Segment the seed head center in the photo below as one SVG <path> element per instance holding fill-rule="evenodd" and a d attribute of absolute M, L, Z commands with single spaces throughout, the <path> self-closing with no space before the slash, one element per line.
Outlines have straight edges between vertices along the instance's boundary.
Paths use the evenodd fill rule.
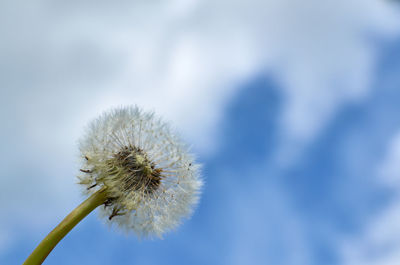
<path fill-rule="evenodd" d="M 114 164 L 118 167 L 122 177 L 124 189 L 127 191 L 135 190 L 136 191 L 140 191 L 149 194 L 153 193 L 160 185 L 162 176 L 161 174 L 162 170 L 156 168 L 154 162 L 150 161 L 147 156 L 142 149 L 135 147 L 128 146 L 130 147 L 123 147 L 119 152 L 114 155 Z"/>

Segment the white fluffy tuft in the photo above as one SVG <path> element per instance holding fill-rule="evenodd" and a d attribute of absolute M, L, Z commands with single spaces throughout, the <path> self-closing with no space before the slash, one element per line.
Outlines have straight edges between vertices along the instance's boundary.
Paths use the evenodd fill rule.
<path fill-rule="evenodd" d="M 194 206 L 198 203 L 202 182 L 199 171 L 199 165 L 194 162 L 194 158 L 189 152 L 188 148 L 171 130 L 168 124 L 149 112 L 144 112 L 136 106 L 117 108 L 104 113 L 90 124 L 86 134 L 80 141 L 80 149 L 83 163 L 82 172 L 78 177 L 85 190 L 90 194 L 102 187 L 106 188 L 108 200 L 101 208 L 101 215 L 105 217 L 127 231 L 133 231 L 140 237 L 162 236 L 162 234 L 178 226 L 182 218 L 191 216 Z M 160 180 L 151 184 L 152 179 L 159 176 Z M 126 152 L 121 156 L 121 152 Z"/>

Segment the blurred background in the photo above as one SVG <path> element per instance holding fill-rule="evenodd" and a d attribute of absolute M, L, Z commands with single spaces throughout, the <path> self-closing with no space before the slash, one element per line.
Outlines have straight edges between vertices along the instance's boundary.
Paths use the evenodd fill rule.
<path fill-rule="evenodd" d="M 51 253 L 44 264 L 299 264 L 400 265 L 400 6 L 398 1 L 380 0 L 224 0 L 48 1 L 0 1 L 0 264 L 21 264 L 43 237 L 68 213 L 84 199 L 76 182 L 79 167 L 77 142 L 88 121 L 113 106 L 137 104 L 169 120 L 190 144 L 204 166 L 203 173 L 206 183 L 200 205 L 192 218 L 162 240 L 139 240 L 133 235 L 127 236 L 106 226 L 93 213 L 75 228 Z"/>

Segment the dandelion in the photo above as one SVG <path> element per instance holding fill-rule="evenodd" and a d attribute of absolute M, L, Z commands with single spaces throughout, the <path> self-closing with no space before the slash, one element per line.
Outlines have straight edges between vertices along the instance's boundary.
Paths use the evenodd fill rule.
<path fill-rule="evenodd" d="M 99 206 L 101 215 L 108 223 L 116 225 L 126 231 L 133 231 L 138 237 L 161 237 L 164 233 L 176 228 L 184 217 L 189 217 L 198 201 L 202 182 L 199 172 L 199 166 L 194 160 L 187 147 L 171 129 L 170 126 L 152 113 L 143 111 L 134 105 L 133 107 L 117 108 L 105 113 L 90 123 L 86 133 L 79 143 L 82 164 L 78 178 L 85 194 L 91 196 L 66 217 L 42 242 L 34 251 L 24 264 L 41 264 L 55 246 L 77 223 L 93 210 Z"/>

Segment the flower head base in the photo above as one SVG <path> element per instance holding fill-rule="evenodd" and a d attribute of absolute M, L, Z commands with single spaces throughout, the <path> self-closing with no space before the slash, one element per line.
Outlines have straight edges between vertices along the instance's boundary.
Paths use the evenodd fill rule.
<path fill-rule="evenodd" d="M 107 199 L 100 212 L 111 222 L 116 222 L 119 226 L 128 230 L 133 230 L 139 236 L 160 236 L 165 232 L 176 227 L 183 217 L 188 217 L 192 212 L 193 207 L 197 204 L 202 184 L 199 174 L 199 167 L 188 152 L 188 148 L 171 131 L 168 124 L 155 117 L 153 113 L 142 112 L 138 107 L 127 107 L 113 110 L 105 113 L 91 123 L 85 136 L 80 143 L 83 165 L 81 170 L 82 174 L 78 176 L 80 184 L 84 185 L 87 193 L 93 193 L 100 188 L 104 188 L 107 195 Z"/>

